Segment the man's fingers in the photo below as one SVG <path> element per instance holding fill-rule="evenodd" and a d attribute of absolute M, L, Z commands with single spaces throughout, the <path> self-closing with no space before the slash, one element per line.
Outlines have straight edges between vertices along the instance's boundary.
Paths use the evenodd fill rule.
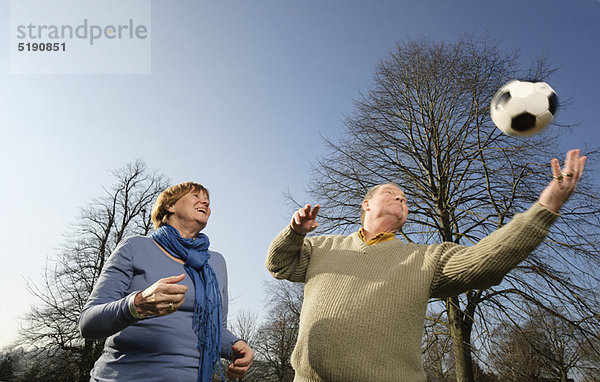
<path fill-rule="evenodd" d="M 301 208 L 300 208 L 296 211 L 295 215 L 297 218 L 296 220 L 297 224 L 302 224 L 302 222 L 306 220 L 307 217 L 310 212 L 310 205 L 305 205 L 305 207 Z"/>
<path fill-rule="evenodd" d="M 292 229 L 301 234 L 305 234 L 315 229 L 319 225 L 315 221 L 317 214 L 321 205 L 317 204 L 311 209 L 311 204 L 306 204 L 305 206 L 300 208 L 293 214 L 291 222 L 292 226 Z"/>
<path fill-rule="evenodd" d="M 561 171 L 559 162 L 557 158 L 553 158 L 551 161 L 551 163 L 552 173 L 555 178 L 561 176 Z"/>
<path fill-rule="evenodd" d="M 578 173 L 578 179 L 583 174 L 583 170 L 584 170 L 587 159 L 587 156 L 584 156 L 580 158 L 580 165 Z"/>
<path fill-rule="evenodd" d="M 581 152 L 578 148 L 573 150 L 569 150 L 565 156 L 565 162 L 562 170 L 559 161 L 555 158 L 552 159 L 551 164 L 552 174 L 554 178 L 547 187 L 543 190 L 538 199 L 539 204 L 554 212 L 558 213 L 560 209 L 569 198 L 576 188 L 579 180 L 583 173 L 587 157 L 579 155 Z"/>
<path fill-rule="evenodd" d="M 297 211 L 302 221 L 307 220 L 305 219 L 313 220 L 315 219 L 317 215 L 320 208 L 320 204 L 316 204 L 311 210 L 311 205 L 306 203 L 305 207 L 301 208 Z"/>
<path fill-rule="evenodd" d="M 311 219 L 315 219 L 316 218 L 320 208 L 320 205 L 318 204 L 316 204 L 310 214 Z"/>
<path fill-rule="evenodd" d="M 300 208 L 298 212 L 303 221 L 304 220 L 311 215 L 311 206 L 310 204 L 306 204 L 303 208 Z"/>
<path fill-rule="evenodd" d="M 578 148 L 573 150 L 569 150 L 566 155 L 564 168 L 563 172 L 568 174 L 572 174 L 577 171 L 578 163 L 579 152 Z"/>
<path fill-rule="evenodd" d="M 573 181 L 577 182 L 583 172 L 587 158 L 586 156 L 581 156 L 580 154 L 580 150 L 577 150 L 571 161 L 572 163 Z"/>
<path fill-rule="evenodd" d="M 564 174 L 570 174 L 570 176 L 566 176 L 568 181 L 572 181 L 576 183 L 582 175 L 585 165 L 587 158 L 586 156 L 580 156 L 580 149 L 574 149 L 567 152 L 565 160 L 565 164 L 563 170 L 560 170 L 560 166 L 557 159 L 553 159 L 552 164 L 552 170 L 555 177 L 565 176 Z"/>

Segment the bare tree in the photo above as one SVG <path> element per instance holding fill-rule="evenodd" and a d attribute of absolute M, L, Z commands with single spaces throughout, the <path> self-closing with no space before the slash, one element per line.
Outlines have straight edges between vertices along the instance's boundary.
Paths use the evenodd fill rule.
<path fill-rule="evenodd" d="M 582 382 L 600 382 L 600 355 L 597 350 L 600 346 L 600 332 L 597 332 L 593 340 L 589 340 L 591 343 L 584 342 L 581 346 L 582 350 L 582 362 L 579 368 L 584 378 Z"/>
<path fill-rule="evenodd" d="M 17 355 L 15 351 L 7 348 L 2 350 L 0 354 L 0 381 L 12 382 L 16 380 L 16 375 L 18 367 Z"/>
<path fill-rule="evenodd" d="M 247 310 L 242 310 L 237 313 L 231 324 L 231 329 L 234 334 L 248 343 L 251 348 L 255 351 L 255 356 L 253 364 L 244 377 L 237 380 L 240 382 L 256 382 L 267 381 L 266 376 L 268 373 L 257 351 L 256 346 L 257 341 L 260 341 L 258 334 L 259 326 L 257 313 Z"/>
<path fill-rule="evenodd" d="M 69 380 L 85 380 L 93 364 L 102 351 L 103 341 L 84 340 L 79 334 L 77 323 L 79 315 L 101 272 L 106 260 L 118 243 L 127 236 L 137 234 L 145 235 L 151 230 L 151 221 L 150 217 L 152 204 L 158 195 L 167 185 L 167 180 L 164 176 L 149 170 L 144 162 L 138 160 L 112 172 L 116 182 L 109 188 L 104 188 L 104 195 L 92 201 L 82 209 L 79 219 L 70 229 L 61 248 L 56 256 L 48 258 L 41 285 L 28 281 L 28 288 L 41 302 L 32 308 L 25 318 L 20 331 L 20 335 L 24 343 L 43 350 L 40 354 L 46 357 L 65 359 L 70 358 L 69 363 L 78 366 L 64 369 L 61 378 L 70 372 L 74 373 Z"/>
<path fill-rule="evenodd" d="M 579 330 L 572 330 L 569 323 L 554 315 L 549 311 L 543 311 L 531 306 L 532 311 L 531 318 L 521 326 L 511 324 L 503 325 L 497 329 L 498 350 L 490 356 L 502 379 L 515 381 L 530 380 L 553 380 L 563 382 L 567 382 L 569 374 L 579 370 L 579 374 L 584 374 L 586 370 L 585 362 L 586 350 L 582 345 L 586 342 Z"/>
<path fill-rule="evenodd" d="M 240 338 L 247 342 L 251 347 L 255 341 L 258 328 L 258 314 L 254 312 L 247 310 L 243 310 L 238 312 L 232 324 L 231 331 Z"/>
<path fill-rule="evenodd" d="M 501 326 L 495 333 L 499 343 L 496 351 L 491 354 L 491 359 L 501 379 L 507 381 L 537 381 L 542 378 L 543 372 L 540 357 L 530 345 L 526 337 L 518 330 L 509 326 Z"/>
<path fill-rule="evenodd" d="M 252 366 L 242 380 L 246 382 L 276 382 L 292 381 L 294 377 L 294 371 L 290 363 L 290 357 L 296 343 L 301 307 L 303 299 L 303 285 L 279 280 L 270 280 L 263 283 L 267 313 L 262 323 L 258 324 L 258 314 L 245 310 L 240 311 L 232 322 L 232 331 L 239 337 L 247 341 L 255 352 L 255 358 Z"/>
<path fill-rule="evenodd" d="M 583 357 L 583 352 L 580 345 L 582 341 L 579 330 L 572 330 L 569 323 L 553 315 L 543 311 L 537 310 L 532 316 L 529 330 L 532 334 L 530 343 L 541 356 L 542 363 L 547 374 L 552 378 L 563 382 L 567 382 L 569 373 L 576 369 L 581 362 Z"/>
<path fill-rule="evenodd" d="M 507 137 L 493 126 L 489 117 L 489 103 L 496 90 L 510 78 L 524 78 L 544 80 L 554 72 L 544 57 L 537 58 L 526 71 L 518 69 L 518 52 L 502 52 L 499 42 L 464 36 L 454 43 L 436 43 L 423 39 L 399 43 L 377 67 L 371 90 L 356 100 L 353 112 L 345 119 L 346 131 L 338 143 L 326 139 L 330 152 L 315 163 L 307 191 L 311 198 L 321 204 L 319 233 L 343 233 L 356 229 L 362 198 L 369 188 L 378 184 L 392 182 L 400 184 L 408 198 L 410 211 L 408 222 L 398 234 L 408 242 L 430 243 L 447 241 L 467 245 L 474 244 L 532 204 L 550 179 L 549 160 L 560 154 L 556 130 L 550 129 L 527 139 Z M 590 336 L 599 323 L 585 318 L 598 316 L 599 306 L 595 291 L 598 280 L 600 221 L 599 196 L 590 180 L 594 178 L 586 167 L 587 173 L 576 194 L 563 210 L 565 214 L 554 227 L 546 243 L 542 246 L 498 287 L 490 290 L 473 290 L 462 295 L 432 302 L 431 310 L 444 316 L 453 347 L 457 381 L 473 381 L 473 329 L 478 339 L 490 335 L 487 329 L 503 317 L 510 316 L 515 320 L 527 317 L 527 312 L 520 308 L 524 300 L 547 308 L 558 302 L 566 307 L 563 319 L 578 324 L 576 329 Z"/>
<path fill-rule="evenodd" d="M 453 380 L 452 377 L 455 373 L 454 368 L 454 362 L 452 350 L 452 343 L 447 326 L 434 317 L 431 317 L 425 326 L 425 331 L 423 337 L 423 364 L 428 382 L 443 382 Z"/>
<path fill-rule="evenodd" d="M 272 280 L 264 284 L 268 310 L 267 317 L 257 332 L 256 339 L 254 345 L 257 362 L 263 365 L 265 371 L 262 381 L 291 382 L 294 378 L 294 371 L 290 363 L 290 358 L 297 339 L 301 307 L 303 299 L 303 285 L 280 280 Z"/>

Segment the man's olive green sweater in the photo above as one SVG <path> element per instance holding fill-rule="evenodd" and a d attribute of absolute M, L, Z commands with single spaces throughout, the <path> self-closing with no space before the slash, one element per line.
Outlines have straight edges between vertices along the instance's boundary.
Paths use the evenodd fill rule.
<path fill-rule="evenodd" d="M 511 222 L 470 247 L 449 243 L 428 245 L 408 244 L 396 239 L 368 246 L 354 233 L 348 236 L 327 236 L 307 237 L 297 234 L 288 225 L 271 243 L 266 261 L 267 268 L 275 278 L 306 283 L 298 338 L 291 361 L 296 373 L 295 381 L 383 382 L 388 381 L 426 381 L 421 358 L 421 339 L 427 305 L 430 298 L 453 296 L 472 289 L 483 289 L 500 283 L 504 275 L 530 254 L 543 240 L 557 215 L 536 203 L 529 210 L 514 217 Z"/>

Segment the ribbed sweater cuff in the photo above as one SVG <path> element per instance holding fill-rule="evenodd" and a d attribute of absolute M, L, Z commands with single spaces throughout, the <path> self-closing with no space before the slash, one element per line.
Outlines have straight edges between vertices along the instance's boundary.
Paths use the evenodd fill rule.
<path fill-rule="evenodd" d="M 279 245 L 288 248 L 292 247 L 293 248 L 297 248 L 301 247 L 305 239 L 306 235 L 298 233 L 291 228 L 291 225 L 288 226 L 282 230 L 278 236 L 274 239 L 273 244 Z"/>
<path fill-rule="evenodd" d="M 527 215 L 531 215 L 532 220 L 534 220 L 535 224 L 542 228 L 548 230 L 552 224 L 556 221 L 560 214 L 554 212 L 541 205 L 536 201 L 529 209 L 527 212 Z"/>
<path fill-rule="evenodd" d="M 286 234 L 289 235 L 294 236 L 298 238 L 298 240 L 302 241 L 305 238 L 306 234 L 301 234 L 295 231 L 290 224 L 286 228 Z"/>

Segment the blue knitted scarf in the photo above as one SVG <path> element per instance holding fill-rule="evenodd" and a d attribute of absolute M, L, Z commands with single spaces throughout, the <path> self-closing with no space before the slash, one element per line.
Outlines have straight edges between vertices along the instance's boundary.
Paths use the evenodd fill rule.
<path fill-rule="evenodd" d="M 158 244 L 174 256 L 184 261 L 184 269 L 193 282 L 195 290 L 194 314 L 192 326 L 198 338 L 197 347 L 200 353 L 198 382 L 211 382 L 215 364 L 220 360 L 221 346 L 221 297 L 216 276 L 212 268 L 207 262 L 211 255 L 207 252 L 209 245 L 209 238 L 204 234 L 200 233 L 194 238 L 183 238 L 175 228 L 169 225 L 164 225 L 154 232 L 151 236 Z"/>

